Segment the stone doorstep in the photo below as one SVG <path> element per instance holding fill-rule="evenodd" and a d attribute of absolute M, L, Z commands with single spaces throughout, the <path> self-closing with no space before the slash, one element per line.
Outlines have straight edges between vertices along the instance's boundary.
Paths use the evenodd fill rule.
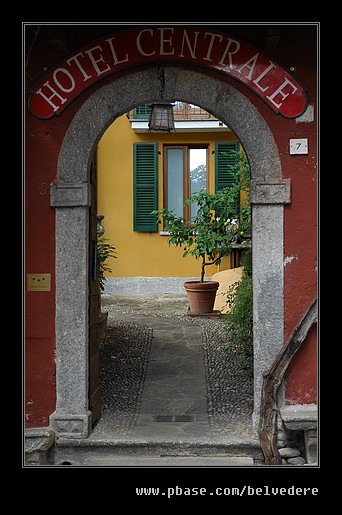
<path fill-rule="evenodd" d="M 258 441 L 247 438 L 235 438 L 218 437 L 213 439 L 184 437 L 168 441 L 163 438 L 146 438 L 140 439 L 127 437 L 112 439 L 80 438 L 55 438 L 55 432 L 50 428 L 38 428 L 25 430 L 25 458 L 26 465 L 70 465 L 135 466 L 253 466 L 255 462 L 262 462 L 262 455 Z M 55 455 L 49 457 L 49 453 Z"/>
<path fill-rule="evenodd" d="M 159 468 L 164 467 L 173 468 L 186 467 L 184 468 L 193 467 L 254 467 L 254 461 L 252 457 L 242 456 L 153 456 L 118 456 L 99 455 L 95 456 L 84 456 L 83 463 L 76 463 L 66 459 L 59 465 L 72 465 L 77 466 L 81 465 L 87 467 L 115 467 L 122 468 L 124 467 L 137 468 L 141 467 L 146 468 L 157 467 Z"/>
<path fill-rule="evenodd" d="M 86 439 L 66 439 L 60 438 L 56 440 L 55 453 L 55 464 L 60 465 L 69 463 L 74 465 L 107 464 L 115 463 L 119 466 L 131 466 L 135 460 L 142 465 L 149 463 L 152 467 L 173 462 L 173 466 L 180 464 L 185 467 L 187 462 L 194 466 L 203 464 L 209 466 L 216 462 L 222 466 L 230 466 L 239 462 L 241 466 L 253 466 L 254 461 L 262 461 L 262 455 L 259 444 L 256 440 L 240 438 L 217 438 L 213 439 L 199 438 L 182 438 L 168 441 L 162 438 L 152 438 L 137 439 L 128 437 L 114 440 L 94 439 L 90 438 Z"/>
<path fill-rule="evenodd" d="M 280 410 L 281 417 L 286 428 L 290 430 L 301 430 L 305 431 L 310 430 L 316 430 L 317 428 L 318 409 L 316 404 L 298 405 L 290 405 L 282 407 Z"/>

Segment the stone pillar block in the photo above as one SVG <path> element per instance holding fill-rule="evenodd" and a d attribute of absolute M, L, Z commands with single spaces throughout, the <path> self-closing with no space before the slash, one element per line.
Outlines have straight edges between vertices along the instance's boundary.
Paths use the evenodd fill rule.
<path fill-rule="evenodd" d="M 75 414 L 69 414 L 63 413 L 56 411 L 50 417 L 50 422 L 51 426 L 60 437 L 73 438 L 87 438 L 89 435 L 91 427 L 91 412 L 89 411 L 83 414 L 79 413 Z"/>
<path fill-rule="evenodd" d="M 53 430 L 48 428 L 37 428 L 33 429 L 25 429 L 25 463 L 35 465 L 45 465 L 49 463 L 49 453 L 52 448 L 54 444 L 55 438 L 55 434 Z"/>

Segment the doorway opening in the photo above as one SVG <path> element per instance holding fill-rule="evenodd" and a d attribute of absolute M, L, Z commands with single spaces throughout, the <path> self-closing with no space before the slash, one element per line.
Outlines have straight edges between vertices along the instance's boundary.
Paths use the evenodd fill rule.
<path fill-rule="evenodd" d="M 235 349 L 228 352 L 226 317 L 210 317 L 193 319 L 187 315 L 187 299 L 183 285 L 190 273 L 199 275 L 198 260 L 192 259 L 187 276 L 183 271 L 185 263 L 181 250 L 170 256 L 167 234 L 157 225 L 148 225 L 149 231 L 133 222 L 135 159 L 136 146 L 141 146 L 146 167 L 147 152 L 155 154 L 157 189 L 159 200 L 156 207 L 164 206 L 189 220 L 196 214 L 183 204 L 189 196 L 203 188 L 213 193 L 225 187 L 233 187 L 240 168 L 240 158 L 244 153 L 236 136 L 225 124 L 201 108 L 178 100 L 174 104 L 178 108 L 181 104 L 187 118 L 180 118 L 181 130 L 177 133 L 177 113 L 176 118 L 176 130 L 173 134 L 152 133 L 146 128 L 148 111 L 145 106 L 139 106 L 116 120 L 102 136 L 97 149 L 97 177 L 98 207 L 108 242 L 115 243 L 118 259 L 110 262 L 114 272 L 112 277 L 106 277 L 105 288 L 101 296 L 104 311 L 108 314 L 108 329 L 100 350 L 100 373 L 103 403 L 102 415 L 95 428 L 95 433 L 130 434 L 140 436 L 171 434 L 175 436 L 221 433 L 250 435 L 252 427 L 253 397 L 252 365 L 248 370 Z M 229 272 L 219 294 L 218 302 L 226 313 L 227 284 L 234 284 L 241 271 L 239 255 L 247 242 L 240 239 L 234 246 L 233 255 L 228 255 L 220 267 L 211 267 L 210 274 Z M 241 216 L 246 219 L 248 186 L 244 185 L 234 222 Z M 139 257 L 145 253 L 145 262 Z"/>
<path fill-rule="evenodd" d="M 90 173 L 92 157 L 102 135 L 113 121 L 137 105 L 153 103 L 160 100 L 160 92 L 157 67 L 152 65 L 142 71 L 130 70 L 128 74 L 113 81 L 95 91 L 76 113 L 63 140 L 58 162 L 59 183 L 51 190 L 51 203 L 56 209 L 56 351 L 57 396 L 56 410 L 51 416 L 51 424 L 61 436 L 86 438 L 90 433 L 92 424 L 88 404 L 89 344 L 89 273 L 90 267 L 89 244 L 89 207 L 91 203 Z M 249 158 L 252 179 L 251 185 L 253 249 L 253 317 L 254 375 L 253 426 L 257 428 L 260 405 L 263 373 L 268 370 L 283 343 L 284 328 L 283 243 L 283 204 L 288 202 L 288 181 L 282 179 L 280 160 L 272 132 L 262 116 L 249 99 L 231 84 L 208 75 L 203 71 L 185 69 L 169 64 L 165 69 L 164 101 L 180 98 L 200 106 L 230 126 L 241 142 Z M 65 195 L 61 192 L 68 192 L 68 204 L 64 203 Z M 264 248 L 269 248 L 273 251 L 267 254 Z"/>

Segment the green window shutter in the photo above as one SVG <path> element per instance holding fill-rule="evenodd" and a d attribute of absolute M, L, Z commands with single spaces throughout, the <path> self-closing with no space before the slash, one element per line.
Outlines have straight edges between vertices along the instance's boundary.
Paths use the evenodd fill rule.
<path fill-rule="evenodd" d="M 240 144 L 237 142 L 215 142 L 215 184 L 216 192 L 224 188 L 230 188 L 236 185 L 238 179 L 237 175 L 240 167 Z M 240 212 L 240 199 L 238 195 L 233 209 L 236 215 Z"/>
<path fill-rule="evenodd" d="M 231 187 L 235 185 L 237 180 L 237 174 L 239 170 L 239 154 L 240 146 L 238 142 L 215 142 L 215 183 L 216 191 L 227 187 Z"/>
<path fill-rule="evenodd" d="M 134 112 L 133 116 L 135 119 L 139 119 L 148 120 L 151 112 L 151 105 L 145 104 L 135 107 L 133 112 Z"/>
<path fill-rule="evenodd" d="M 157 232 L 158 228 L 157 221 L 157 215 L 152 215 L 151 211 L 158 209 L 158 147 L 157 143 L 134 143 L 134 231 L 147 232 Z"/>

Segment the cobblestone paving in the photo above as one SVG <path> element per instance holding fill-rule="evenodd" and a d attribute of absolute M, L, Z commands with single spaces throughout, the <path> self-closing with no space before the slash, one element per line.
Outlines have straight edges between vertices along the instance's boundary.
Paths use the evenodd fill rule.
<path fill-rule="evenodd" d="M 93 431 L 100 435 L 110 432 L 120 435 L 147 435 L 149 431 L 164 431 L 168 434 L 180 435 L 185 434 L 250 436 L 252 428 L 253 390 L 253 379 L 249 373 L 242 371 L 241 365 L 235 355 L 227 352 L 227 337 L 224 320 L 218 317 L 193 317 L 186 315 L 186 301 L 183 296 L 137 296 L 133 299 L 123 295 L 109 298 L 104 302 L 103 310 L 108 311 L 108 325 L 106 337 L 101 347 L 101 381 L 103 410 L 101 417 Z M 149 409 L 149 398 L 143 400 L 144 384 L 149 363 L 152 345 L 157 345 L 153 339 L 153 335 L 167 335 L 174 341 L 187 339 L 187 346 L 196 352 L 193 364 L 185 366 L 192 368 L 194 363 L 203 366 L 204 371 L 200 379 L 190 375 L 188 379 L 189 391 L 188 397 L 199 397 L 192 399 L 186 399 L 186 394 L 181 389 L 186 379 L 171 375 L 170 363 L 159 364 L 165 378 L 163 385 L 153 394 L 153 384 L 147 386 L 155 397 L 155 411 Z M 197 379 L 203 382 L 205 400 L 198 393 L 194 393 Z M 158 396 L 166 395 L 169 387 L 169 392 L 163 412 L 158 404 Z M 190 334 L 197 332 L 199 345 L 195 347 L 196 337 L 192 343 Z M 170 389 L 177 381 L 179 395 Z M 160 351 L 154 350 L 154 359 Z M 145 397 L 149 394 L 145 390 Z"/>
<path fill-rule="evenodd" d="M 102 402 L 102 417 L 98 424 L 98 430 L 105 431 L 114 431 L 118 434 L 129 434 L 134 428 L 139 412 L 142 393 L 152 338 L 152 329 L 143 325 L 121 321 L 111 321 L 108 325 L 105 338 L 100 349 L 100 378 Z"/>

